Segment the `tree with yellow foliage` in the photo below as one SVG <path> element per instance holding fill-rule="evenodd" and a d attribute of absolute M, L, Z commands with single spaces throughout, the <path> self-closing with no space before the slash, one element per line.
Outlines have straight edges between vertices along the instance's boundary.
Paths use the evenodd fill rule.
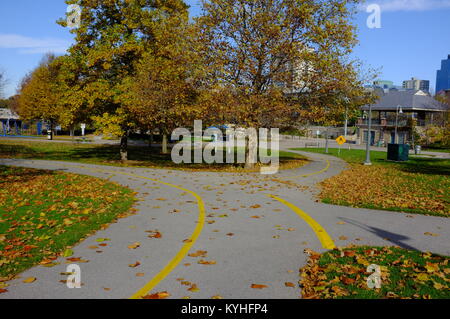
<path fill-rule="evenodd" d="M 130 132 L 136 128 L 135 117 L 128 108 L 131 103 L 127 85 L 128 79 L 136 74 L 136 68 L 143 54 L 154 40 L 154 33 L 159 24 L 159 20 L 177 13 L 187 11 L 187 7 L 182 0 L 109 0 L 105 1 L 91 0 L 66 0 L 67 5 L 76 4 L 82 8 L 80 26 L 72 30 L 75 35 L 75 43 L 69 50 L 69 55 L 77 66 L 76 72 L 82 89 L 75 96 L 82 101 L 87 113 L 91 115 L 103 132 L 117 134 L 121 137 L 120 152 L 122 160 L 128 160 L 127 142 Z M 63 26 L 67 26 L 66 18 L 57 22 Z"/>
<path fill-rule="evenodd" d="M 139 123 L 144 126 L 148 124 L 154 129 L 158 129 L 163 136 L 162 153 L 168 153 L 167 145 L 168 137 L 173 130 L 178 127 L 191 127 L 195 119 L 204 119 L 204 106 L 199 101 L 199 97 L 206 88 L 204 67 L 202 58 L 197 47 L 195 27 L 189 23 L 188 12 L 180 12 L 172 16 L 159 19 L 159 27 L 155 28 L 153 41 L 149 46 L 138 66 L 136 76 L 129 79 L 129 87 L 133 95 L 132 102 L 129 106 L 130 111 L 135 115 Z"/>
<path fill-rule="evenodd" d="M 357 76 L 357 65 L 347 58 L 357 42 L 355 27 L 352 23 L 352 17 L 360 0 L 313 0 L 309 1 L 293 0 L 203 0 L 203 15 L 196 19 L 202 29 L 202 38 L 207 48 L 204 53 L 212 63 L 211 76 L 217 78 L 225 95 L 232 98 L 234 102 L 227 112 L 227 122 L 249 128 L 272 127 L 285 124 L 291 124 L 293 118 L 297 121 L 331 122 L 338 114 L 342 118 L 348 103 L 343 103 L 346 97 L 352 100 L 350 106 L 355 108 L 365 104 L 363 87 Z M 255 156 L 248 151 L 246 165 L 252 166 L 250 159 Z M 251 135 L 248 140 L 248 145 L 254 145 Z M 220 106 L 216 105 L 217 111 L 221 110 Z"/>
<path fill-rule="evenodd" d="M 58 123 L 61 117 L 61 109 L 58 103 L 60 96 L 60 92 L 57 79 L 59 70 L 58 66 L 54 63 L 56 58 L 53 54 L 47 54 L 43 59 L 40 64 L 30 75 L 26 76 L 22 83 L 19 94 L 18 103 L 18 111 L 21 118 L 25 120 L 45 120 L 49 122 L 50 130 L 52 131 L 55 124 Z"/>

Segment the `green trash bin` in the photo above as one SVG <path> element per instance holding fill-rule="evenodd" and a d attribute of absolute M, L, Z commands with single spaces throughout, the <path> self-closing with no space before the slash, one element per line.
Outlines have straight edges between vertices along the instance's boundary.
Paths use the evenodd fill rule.
<path fill-rule="evenodd" d="M 388 149 L 387 158 L 388 160 L 397 161 L 408 161 L 409 159 L 409 145 L 407 144 L 388 144 Z"/>

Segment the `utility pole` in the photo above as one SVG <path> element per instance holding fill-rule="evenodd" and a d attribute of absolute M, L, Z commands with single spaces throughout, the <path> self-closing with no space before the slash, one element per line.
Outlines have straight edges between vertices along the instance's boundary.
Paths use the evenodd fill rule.
<path fill-rule="evenodd" d="M 368 120 L 368 128 L 366 146 L 366 159 L 364 163 L 364 165 L 368 166 L 372 165 L 370 155 L 370 146 L 371 134 L 372 110 L 372 106 L 370 103 L 369 107 Z"/>
<path fill-rule="evenodd" d="M 344 98 L 345 104 L 345 120 L 344 131 L 344 135 L 345 139 L 347 139 L 348 131 L 348 106 L 350 99 L 347 97 Z"/>
<path fill-rule="evenodd" d="M 398 140 L 397 136 L 398 130 L 398 117 L 399 113 L 402 114 L 403 114 L 402 108 L 399 104 L 396 109 L 396 116 L 395 129 L 394 140 L 394 144 L 398 144 Z"/>

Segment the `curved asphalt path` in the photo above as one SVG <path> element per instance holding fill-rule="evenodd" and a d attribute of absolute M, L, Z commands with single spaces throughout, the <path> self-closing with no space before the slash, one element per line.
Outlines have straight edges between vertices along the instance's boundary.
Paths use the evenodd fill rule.
<path fill-rule="evenodd" d="M 139 200 L 135 206 L 137 214 L 120 220 L 86 239 L 73 248 L 75 257 L 82 257 L 90 262 L 77 264 L 81 267 L 82 289 L 70 289 L 60 281 L 68 278 L 63 274 L 68 264 L 64 257 L 57 260 L 60 264 L 51 268 L 37 266 L 22 273 L 19 278 L 9 282 L 8 292 L 0 294 L 0 298 L 130 298 L 155 278 L 162 279 L 152 288 L 151 293 L 166 291 L 174 298 L 209 298 L 216 296 L 233 299 L 242 298 L 299 298 L 298 269 L 306 263 L 305 248 L 321 251 L 326 249 L 308 222 L 283 203 L 266 195 L 274 195 L 297 207 L 322 227 L 337 246 L 343 246 L 351 243 L 359 245 L 392 245 L 450 255 L 450 219 L 328 205 L 316 202 L 314 196 L 317 192 L 316 183 L 339 173 L 347 166 L 342 160 L 325 155 L 299 152 L 308 156 L 312 161 L 304 167 L 270 176 L 255 174 L 231 174 L 173 171 L 138 168 L 125 168 L 62 162 L 10 159 L 0 159 L 0 164 L 59 170 L 105 178 L 136 190 Z M 205 204 L 205 222 L 202 221 L 197 198 L 192 194 L 172 186 L 177 185 L 196 193 Z M 189 252 L 207 251 L 207 257 L 188 257 L 179 252 L 187 245 L 192 245 Z M 96 238 L 109 238 L 108 246 L 93 250 L 88 247 L 99 244 Z M 149 230 L 159 230 L 163 238 L 148 238 Z M 175 256 L 179 262 L 167 271 L 162 271 Z M 196 241 L 186 243 L 196 229 L 200 231 Z M 36 281 L 29 285 L 21 281 L 29 277 L 37 277 Z M 200 259 L 217 262 L 212 265 L 198 264 Z M 252 284 L 267 285 L 266 289 L 251 289 Z M 195 284 L 198 289 L 188 290 L 191 286 L 183 285 L 182 281 Z M 139 241 L 140 247 L 131 250 L 127 246 Z M 286 287 L 285 282 L 293 282 L 297 288 Z M 137 261 L 141 262 L 137 268 L 128 267 Z M 425 236 L 425 232 L 435 233 L 437 237 Z"/>

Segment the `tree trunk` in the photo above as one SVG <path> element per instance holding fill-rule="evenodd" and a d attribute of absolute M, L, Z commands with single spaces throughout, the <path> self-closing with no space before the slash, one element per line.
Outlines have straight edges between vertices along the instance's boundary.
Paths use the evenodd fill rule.
<path fill-rule="evenodd" d="M 120 144 L 120 151 L 121 161 L 127 161 L 128 159 L 128 133 L 123 133 L 125 134 L 121 137 Z"/>
<path fill-rule="evenodd" d="M 248 130 L 248 135 L 246 139 L 247 140 L 246 151 L 246 159 L 245 168 L 246 168 L 250 169 L 254 167 L 256 162 L 257 162 L 258 144 L 258 138 L 256 134 L 256 131 L 250 130 Z"/>
<path fill-rule="evenodd" d="M 50 121 L 50 140 L 53 140 L 53 128 L 54 124 L 53 126 L 53 121 Z"/>
<path fill-rule="evenodd" d="M 168 145 L 168 139 L 167 134 L 163 134 L 162 143 L 162 153 L 164 154 L 168 154 L 168 148 L 167 143 Z"/>
<path fill-rule="evenodd" d="M 149 148 L 151 149 L 152 148 L 153 140 L 153 135 L 154 134 L 150 133 L 149 138 Z"/>

